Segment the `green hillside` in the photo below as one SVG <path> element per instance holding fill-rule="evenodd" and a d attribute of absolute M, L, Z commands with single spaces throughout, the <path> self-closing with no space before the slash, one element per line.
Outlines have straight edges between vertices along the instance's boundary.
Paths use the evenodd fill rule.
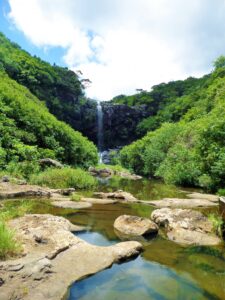
<path fill-rule="evenodd" d="M 157 111 L 156 115 L 145 120 L 139 125 L 139 129 L 144 127 L 149 132 L 142 139 L 138 140 L 132 144 L 123 148 L 120 154 L 120 158 L 122 165 L 136 172 L 147 176 L 161 178 L 170 183 L 189 186 L 201 186 L 209 190 L 216 190 L 220 188 L 224 188 L 225 182 L 225 64 L 222 56 L 215 64 L 215 69 L 213 73 L 198 80 L 193 80 L 194 84 L 179 97 L 172 98 L 170 90 L 169 96 Z M 167 89 L 172 83 L 168 85 L 163 85 L 163 90 Z M 157 86 L 149 94 L 153 93 L 161 86 Z M 218 64 L 219 61 L 224 63 Z"/>
<path fill-rule="evenodd" d="M 97 163 L 97 150 L 93 143 L 89 141 L 78 132 L 76 132 L 68 125 L 58 120 L 49 112 L 44 103 L 39 100 L 25 87 L 10 78 L 1 66 L 0 75 L 0 159 L 0 167 L 3 169 L 10 165 L 30 161 L 34 161 L 42 157 L 55 157 L 64 163 L 76 166 L 86 167 Z"/>
<path fill-rule="evenodd" d="M 53 66 L 37 57 L 33 57 L 28 53 L 20 48 L 20 46 L 10 41 L 0 32 L 0 64 L 10 78 L 14 79 L 20 84 L 27 87 L 38 99 L 45 102 L 50 112 L 56 116 L 60 120 L 64 121 L 70 125 L 76 130 L 81 131 L 82 133 L 95 141 L 95 132 L 93 129 L 96 123 L 96 102 L 89 100 L 84 97 L 84 88 L 76 73 L 67 69 L 55 65 Z"/>

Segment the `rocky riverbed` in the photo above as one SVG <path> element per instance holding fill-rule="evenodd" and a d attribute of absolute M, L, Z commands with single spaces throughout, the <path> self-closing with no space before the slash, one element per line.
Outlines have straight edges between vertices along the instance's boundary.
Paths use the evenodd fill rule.
<path fill-rule="evenodd" d="M 34 300 L 49 299 L 61 299 L 65 296 L 68 286 L 74 282 L 89 275 L 94 274 L 110 266 L 114 263 L 128 259 L 139 254 L 143 247 L 142 243 L 134 241 L 136 236 L 153 233 L 162 237 L 181 245 L 196 245 L 203 246 L 222 245 L 222 240 L 215 235 L 212 222 L 201 212 L 195 210 L 201 208 L 210 209 L 218 208 L 219 200 L 217 196 L 199 193 L 188 192 L 185 198 L 165 198 L 157 200 L 141 200 L 127 191 L 118 190 L 114 192 L 95 192 L 92 197 L 83 196 L 79 201 L 71 201 L 71 194 L 75 192 L 74 189 L 52 189 L 22 184 L 0 183 L 0 195 L 2 199 L 26 197 L 30 197 L 37 200 L 41 199 L 50 201 L 53 207 L 72 210 L 78 217 L 73 224 L 64 218 L 47 214 L 33 214 L 12 220 L 7 224 L 15 231 L 17 239 L 22 243 L 23 251 L 21 256 L 10 260 L 0 262 L 0 291 L 2 300 L 30 299 Z M 127 242 L 123 242 L 107 247 L 101 247 L 90 244 L 79 238 L 76 234 L 87 229 L 79 221 L 79 210 L 86 211 L 93 209 L 106 210 L 110 212 L 113 206 L 116 212 L 118 207 L 118 215 L 114 220 L 110 213 L 110 218 L 103 214 L 98 217 L 98 222 L 102 222 L 101 218 L 108 218 L 110 228 L 114 225 L 116 236 L 123 241 L 125 233 Z M 144 218 L 137 214 L 123 215 L 123 212 L 129 211 L 132 205 L 137 209 L 151 208 L 151 214 Z M 149 240 L 142 240 L 145 245 Z M 190 209 L 192 202 L 194 209 Z"/>
<path fill-rule="evenodd" d="M 0 262 L 0 271 L 1 285 L 0 289 L 1 295 L 1 300 L 18 299 L 47 300 L 45 299 L 60 300 L 65 296 L 68 286 L 73 282 L 111 266 L 114 263 L 119 262 L 138 255 L 142 249 L 142 245 L 137 242 L 127 242 L 119 243 L 114 246 L 106 247 L 93 246 L 78 238 L 72 232 L 80 231 L 84 229 L 74 225 L 64 218 L 50 215 L 26 215 L 26 216 L 10 221 L 9 226 L 16 230 L 16 238 L 23 243 L 23 253 L 22 257 L 16 259 Z"/>

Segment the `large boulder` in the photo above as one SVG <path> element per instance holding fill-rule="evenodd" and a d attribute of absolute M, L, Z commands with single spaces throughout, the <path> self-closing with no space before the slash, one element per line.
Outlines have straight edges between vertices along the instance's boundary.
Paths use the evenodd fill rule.
<path fill-rule="evenodd" d="M 92 176 L 105 177 L 110 177 L 114 175 L 114 171 L 109 168 L 95 169 L 97 168 L 91 167 L 89 168 L 89 172 Z"/>
<path fill-rule="evenodd" d="M 120 232 L 126 235 L 135 236 L 145 236 L 149 235 L 153 233 L 157 233 L 158 231 L 158 227 L 155 223 L 150 220 L 149 219 L 136 216 L 126 215 L 122 215 L 117 218 L 114 223 L 114 228 Z"/>
<path fill-rule="evenodd" d="M 217 245 L 222 241 L 213 233 L 213 225 L 211 221 L 200 212 L 188 209 L 179 209 L 161 208 L 153 211 L 151 215 L 151 219 L 157 224 L 165 227 L 167 231 L 167 235 L 169 239 L 178 243 L 185 244 L 210 245 Z"/>
<path fill-rule="evenodd" d="M 41 159 L 40 158 L 39 163 L 42 167 L 52 167 L 59 168 L 63 168 L 63 164 L 62 164 L 56 160 L 49 158 L 43 158 L 45 159 Z"/>

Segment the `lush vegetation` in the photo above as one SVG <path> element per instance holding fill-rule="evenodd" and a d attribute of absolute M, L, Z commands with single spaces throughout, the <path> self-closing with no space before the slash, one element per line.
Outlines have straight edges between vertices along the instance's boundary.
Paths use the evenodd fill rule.
<path fill-rule="evenodd" d="M 144 118 L 138 123 L 136 128 L 135 135 L 141 137 L 149 131 L 155 130 L 160 127 L 163 122 L 177 122 L 188 110 L 192 105 L 196 97 L 195 93 L 202 87 L 207 87 L 207 79 L 209 76 L 207 75 L 202 78 L 198 79 L 191 77 L 183 81 L 180 80 L 167 83 L 162 83 L 158 85 L 153 86 L 150 92 L 142 91 L 137 94 L 132 95 L 128 96 L 121 95 L 114 98 L 111 102 L 115 104 L 124 104 L 130 106 L 143 106 L 143 108 L 147 113 L 150 117 Z M 189 95 L 191 95 L 191 100 L 189 96 Z"/>
<path fill-rule="evenodd" d="M 50 168 L 43 172 L 41 172 L 37 175 L 33 175 L 31 179 L 31 182 L 38 185 L 42 185 L 54 188 L 71 188 L 71 187 L 79 189 L 88 189 L 93 187 L 97 184 L 97 180 L 87 172 L 81 169 L 73 169 L 68 167 L 66 168 L 60 169 L 56 169 Z"/>
<path fill-rule="evenodd" d="M 19 174 L 33 173 L 38 171 L 38 166 L 33 163 L 40 158 L 47 157 L 56 158 L 64 163 L 82 167 L 86 167 L 97 163 L 97 152 L 96 147 L 78 132 L 76 132 L 66 124 L 57 120 L 54 116 L 50 114 L 44 104 L 31 94 L 29 90 L 8 77 L 8 75 L 2 70 L 0 70 L 0 169 L 8 168 L 12 172 Z"/>
<path fill-rule="evenodd" d="M 225 72 L 225 65 L 218 65 L 216 61 L 214 71 L 211 75 L 199 80 L 201 84 L 192 92 L 188 95 L 182 96 L 165 106 L 161 112 L 166 116 L 170 116 L 169 120 L 165 117 L 159 122 L 160 128 L 150 131 L 141 139 L 126 147 L 124 147 L 120 153 L 120 158 L 122 165 L 137 173 L 146 175 L 147 176 L 163 178 L 166 182 L 180 185 L 197 186 L 201 186 L 208 190 L 216 190 L 224 187 L 225 177 Z M 175 118 L 170 118 L 173 114 Z"/>
<path fill-rule="evenodd" d="M 60 120 L 64 121 L 69 124 L 75 129 L 82 132 L 85 135 L 94 140 L 96 138 L 94 129 L 96 122 L 96 102 L 85 98 L 84 95 L 84 86 L 82 80 L 80 80 L 77 74 L 67 69 L 55 65 L 53 66 L 37 57 L 33 57 L 28 53 L 20 48 L 17 44 L 11 42 L 0 32 L 0 69 L 4 69 L 8 76 L 16 81 L 20 84 L 27 87 L 37 98 L 45 102 L 50 112 L 56 116 Z"/>

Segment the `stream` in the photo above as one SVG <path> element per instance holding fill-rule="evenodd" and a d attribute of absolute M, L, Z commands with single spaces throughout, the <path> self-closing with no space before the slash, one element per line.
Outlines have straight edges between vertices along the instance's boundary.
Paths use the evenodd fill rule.
<path fill-rule="evenodd" d="M 68 292 L 67 300 L 115 300 L 119 299 L 128 300 L 145 300 L 149 299 L 166 300 L 184 300 L 225 299 L 225 250 L 224 245 L 214 247 L 192 246 L 181 246 L 166 239 L 163 230 L 158 235 L 148 240 L 142 240 L 144 247 L 143 253 L 135 259 L 121 264 L 115 264 L 110 268 L 73 284 Z M 77 234 L 80 238 L 92 244 L 100 246 L 108 246 L 121 241 L 114 232 L 113 225 L 115 219 L 120 215 L 127 214 L 149 217 L 153 209 L 152 207 L 142 204 L 129 204 L 117 203 L 119 204 L 97 205 L 97 204 L 87 209 L 79 210 L 75 212 L 69 209 L 61 209 L 40 204 L 38 211 L 40 213 L 49 213 L 61 215 L 67 218 L 73 223 L 79 225 L 84 225 L 88 227 L 88 231 Z M 194 190 L 180 189 L 173 186 L 168 186 L 156 181 L 143 180 L 133 181 L 120 179 L 113 179 L 110 181 L 102 181 L 99 187 L 100 191 L 112 191 L 119 188 L 130 192 L 139 199 L 159 199 L 165 197 L 174 197 L 185 198 L 187 193 Z M 205 213 L 210 211 L 205 209 Z"/>

